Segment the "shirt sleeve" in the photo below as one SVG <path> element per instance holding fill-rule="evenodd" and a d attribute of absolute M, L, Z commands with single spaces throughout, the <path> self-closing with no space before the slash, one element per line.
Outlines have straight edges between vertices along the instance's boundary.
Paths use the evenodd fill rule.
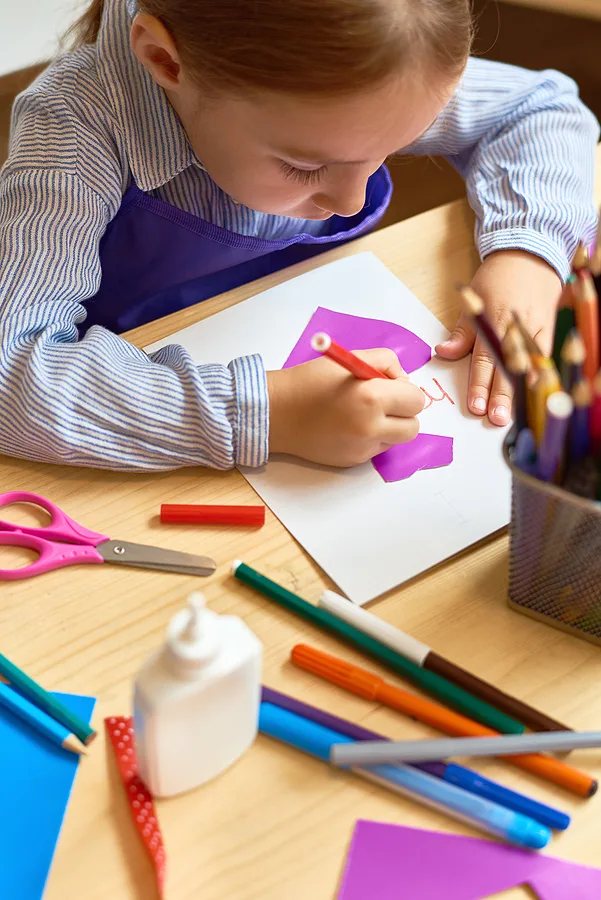
<path fill-rule="evenodd" d="M 579 99 L 577 86 L 571 79 L 553 70 L 535 72 L 486 60 L 471 58 L 454 97 L 434 124 L 422 138 L 404 152 L 420 155 L 443 155 L 465 177 L 469 202 L 476 215 L 475 237 L 481 258 L 502 249 L 520 249 L 544 258 L 565 281 L 569 274 L 571 260 L 580 241 L 590 242 L 594 237 L 597 217 L 593 202 L 595 148 L 599 135 L 599 126 L 594 116 Z"/>
<path fill-rule="evenodd" d="M 268 400 L 264 368 L 258 355 L 235 360 L 229 365 L 197 366 L 181 346 L 166 347 L 150 357 L 106 329 L 94 326 L 79 340 L 77 325 L 85 320 L 84 301 L 96 293 L 101 277 L 99 242 L 113 212 L 107 198 L 94 189 L 69 161 L 62 170 L 56 169 L 69 135 L 55 126 L 50 136 L 57 141 L 57 157 L 43 140 L 44 119 L 38 116 L 37 140 L 33 141 L 30 128 L 16 127 L 16 150 L 0 177 L 0 453 L 40 461 L 134 471 L 171 469 L 182 466 L 202 465 L 225 469 L 237 464 L 254 467 L 265 463 L 268 451 Z M 28 141 L 44 157 L 37 168 L 24 164 Z M 99 183 L 100 156 L 97 152 L 90 164 Z"/>

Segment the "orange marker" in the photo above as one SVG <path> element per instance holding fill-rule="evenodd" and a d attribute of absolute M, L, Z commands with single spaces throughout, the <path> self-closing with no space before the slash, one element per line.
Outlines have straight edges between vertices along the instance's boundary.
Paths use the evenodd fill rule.
<path fill-rule="evenodd" d="M 581 270 L 578 274 L 578 280 L 574 308 L 577 327 L 581 334 L 586 348 L 586 356 L 584 364 L 584 372 L 589 381 L 593 380 L 599 369 L 600 361 L 599 338 L 599 302 L 594 282 L 589 270 Z"/>
<path fill-rule="evenodd" d="M 431 701 L 423 699 L 391 684 L 367 670 L 304 644 L 299 644 L 292 649 L 291 658 L 294 664 L 335 684 L 352 693 L 369 700 L 376 701 L 452 736 L 495 736 L 500 733 Z M 597 791 L 597 782 L 589 776 L 554 758 L 540 754 L 522 754 L 502 758 L 520 768 L 542 777 L 582 797 L 591 797 Z"/>
<path fill-rule="evenodd" d="M 311 345 L 314 350 L 333 360 L 343 367 L 358 379 L 365 380 L 370 380 L 373 378 L 388 378 L 386 375 L 358 357 L 354 354 L 335 342 L 330 336 L 324 333 L 316 333 L 311 340 Z"/>

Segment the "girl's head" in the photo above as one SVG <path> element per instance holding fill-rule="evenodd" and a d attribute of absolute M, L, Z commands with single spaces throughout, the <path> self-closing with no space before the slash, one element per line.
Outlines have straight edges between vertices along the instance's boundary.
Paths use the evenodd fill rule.
<path fill-rule="evenodd" d="M 325 218 L 334 213 L 350 217 L 364 206 L 367 179 L 389 155 L 412 144 L 427 129 L 448 102 L 466 64 L 471 42 L 470 0 L 139 0 L 139 11 L 132 24 L 131 41 L 133 52 L 168 96 L 184 126 L 196 154 L 216 183 L 235 200 L 259 211 L 302 218 Z M 95 0 L 79 25 L 79 42 L 93 42 L 98 35 L 103 5 L 127 0 Z"/>

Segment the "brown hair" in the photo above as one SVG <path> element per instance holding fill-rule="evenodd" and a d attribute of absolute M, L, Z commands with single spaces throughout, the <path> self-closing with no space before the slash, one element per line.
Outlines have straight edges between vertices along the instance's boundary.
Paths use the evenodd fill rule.
<path fill-rule="evenodd" d="M 234 90 L 258 88 L 301 94 L 343 94 L 356 89 L 376 85 L 401 66 L 420 71 L 424 65 L 431 66 L 443 76 L 450 79 L 458 76 L 464 67 L 471 46 L 472 30 L 469 0 L 140 0 L 138 9 L 159 19 L 172 35 L 184 63 L 203 85 Z M 95 43 L 100 29 L 104 0 L 92 0 L 91 5 L 71 31 L 77 45 Z"/>

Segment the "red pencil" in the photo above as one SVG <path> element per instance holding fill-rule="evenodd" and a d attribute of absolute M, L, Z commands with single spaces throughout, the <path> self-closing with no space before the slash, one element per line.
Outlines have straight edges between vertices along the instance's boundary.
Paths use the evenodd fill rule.
<path fill-rule="evenodd" d="M 365 380 L 370 380 L 374 378 L 387 378 L 388 376 L 362 360 L 353 353 L 335 342 L 330 336 L 324 333 L 316 333 L 311 340 L 311 345 L 314 350 L 333 360 L 343 367 L 358 379 Z"/>
<path fill-rule="evenodd" d="M 590 424 L 593 453 L 597 456 L 601 448 L 601 369 L 595 377 L 593 381 L 593 404 L 591 410 Z"/>

